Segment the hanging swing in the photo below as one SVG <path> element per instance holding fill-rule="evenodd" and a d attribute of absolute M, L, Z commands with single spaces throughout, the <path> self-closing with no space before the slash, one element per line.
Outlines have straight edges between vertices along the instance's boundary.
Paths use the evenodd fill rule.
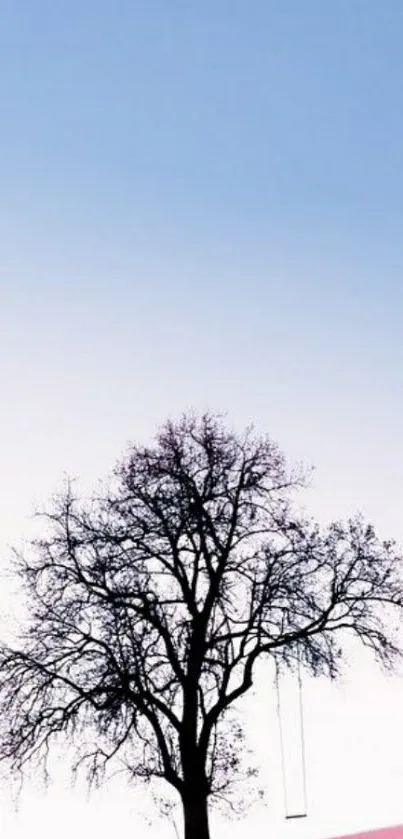
<path fill-rule="evenodd" d="M 306 772 L 305 740 L 304 727 L 303 700 L 300 658 L 299 653 L 297 655 L 297 676 L 298 698 L 299 731 L 300 735 L 301 755 L 302 791 L 302 807 L 295 810 L 290 806 L 287 785 L 286 759 L 284 741 L 284 731 L 280 692 L 280 676 L 278 663 L 275 660 L 275 675 L 277 699 L 277 712 L 279 727 L 283 787 L 285 818 L 287 820 L 298 819 L 307 817 L 307 795 Z"/>

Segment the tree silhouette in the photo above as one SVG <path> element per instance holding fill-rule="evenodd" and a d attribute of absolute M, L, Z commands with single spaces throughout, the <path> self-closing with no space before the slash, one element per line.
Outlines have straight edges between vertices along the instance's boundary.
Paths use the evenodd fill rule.
<path fill-rule="evenodd" d="M 357 518 L 322 531 L 316 524 L 296 513 L 291 496 L 302 480 L 289 472 L 282 453 L 268 438 L 258 438 L 251 430 L 236 436 L 216 417 L 186 415 L 177 423 L 165 423 L 153 447 L 131 447 L 102 496 L 85 503 L 75 498 L 70 485 L 45 516 L 44 537 L 32 543 L 32 549 L 16 558 L 17 571 L 26 592 L 29 615 L 16 649 L 3 645 L 0 654 L 0 757 L 14 774 L 32 763 L 45 763 L 50 745 L 63 736 L 77 748 L 76 767 L 86 765 L 90 778 L 99 779 L 110 760 L 119 761 L 133 778 L 163 778 L 175 789 L 183 804 L 185 839 L 209 839 L 208 801 L 227 790 L 240 765 L 240 746 L 225 725 L 234 703 L 252 687 L 255 663 L 265 654 L 293 667 L 296 657 L 309 673 L 336 678 L 343 660 L 342 636 L 351 633 L 372 649 L 378 662 L 391 667 L 400 651 L 390 626 L 390 611 L 403 605 L 402 564 L 392 542 L 379 542 L 372 527 Z"/>

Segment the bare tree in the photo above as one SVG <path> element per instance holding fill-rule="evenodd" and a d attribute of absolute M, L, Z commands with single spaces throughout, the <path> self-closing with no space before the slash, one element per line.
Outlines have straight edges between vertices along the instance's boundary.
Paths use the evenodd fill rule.
<path fill-rule="evenodd" d="M 153 448 L 132 447 L 102 496 L 86 503 L 75 498 L 70 486 L 45 516 L 44 536 L 16 561 L 30 613 L 16 649 L 3 645 L 0 655 L 0 756 L 15 774 L 34 761 L 42 765 L 53 742 L 63 736 L 77 747 L 76 767 L 86 764 L 91 779 L 99 779 L 110 760 L 119 761 L 133 778 L 164 778 L 183 801 L 185 839 L 209 839 L 208 800 L 225 793 L 240 766 L 239 741 L 228 732 L 227 721 L 234 704 L 252 687 L 255 663 L 266 654 L 293 668 L 296 656 L 309 673 L 336 677 L 343 660 L 342 639 L 348 632 L 370 647 L 381 664 L 391 667 L 400 651 L 390 625 L 390 612 L 403 606 L 402 564 L 392 542 L 379 542 L 372 527 L 357 517 L 345 524 L 334 523 L 325 531 L 295 512 L 291 494 L 302 482 L 288 471 L 283 455 L 269 439 L 256 437 L 250 429 L 242 436 L 231 433 L 215 416 L 189 417 L 164 425 Z"/>

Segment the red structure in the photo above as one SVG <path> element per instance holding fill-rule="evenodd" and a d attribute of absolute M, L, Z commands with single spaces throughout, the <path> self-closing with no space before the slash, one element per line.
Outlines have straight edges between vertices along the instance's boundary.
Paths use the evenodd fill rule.
<path fill-rule="evenodd" d="M 334 839 L 403 839 L 403 825 L 402 825 L 392 827 L 362 832 L 347 836 L 334 837 Z"/>

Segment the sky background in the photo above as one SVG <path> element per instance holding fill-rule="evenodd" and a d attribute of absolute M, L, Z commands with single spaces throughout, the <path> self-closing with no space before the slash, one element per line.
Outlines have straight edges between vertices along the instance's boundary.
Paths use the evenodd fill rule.
<path fill-rule="evenodd" d="M 29 532 L 32 506 L 44 503 L 59 485 L 64 472 L 79 476 L 84 491 L 109 472 L 130 439 L 148 441 L 160 423 L 190 407 L 225 412 L 236 428 L 250 422 L 276 439 L 289 457 L 317 465 L 315 481 L 304 502 L 322 522 L 361 510 L 387 535 L 403 541 L 403 340 L 403 163 L 403 4 L 397 0 L 253 0 L 249 1 L 120 0 L 0 0 L 0 362 L 2 387 L 0 419 L 0 545 L 5 566 L 9 544 Z M 275 700 L 263 670 L 259 697 L 251 700 L 249 719 L 269 792 L 269 807 L 230 828 L 234 839 L 253 827 L 256 837 L 314 838 L 403 821 L 401 794 L 403 779 L 403 681 L 382 678 L 367 658 L 355 651 L 347 678 L 338 688 L 318 681 L 305 686 L 309 818 L 303 823 L 284 824 Z M 119 824 L 149 839 L 175 836 L 171 826 L 148 826 L 136 816 L 145 799 L 120 783 L 87 802 L 84 793 L 70 791 L 60 779 L 49 796 L 28 789 L 18 815 L 13 813 L 6 786 L 1 796 L 3 821 L 10 839 L 87 831 L 103 839 Z M 226 836 L 229 826 L 217 821 L 214 839 Z"/>

